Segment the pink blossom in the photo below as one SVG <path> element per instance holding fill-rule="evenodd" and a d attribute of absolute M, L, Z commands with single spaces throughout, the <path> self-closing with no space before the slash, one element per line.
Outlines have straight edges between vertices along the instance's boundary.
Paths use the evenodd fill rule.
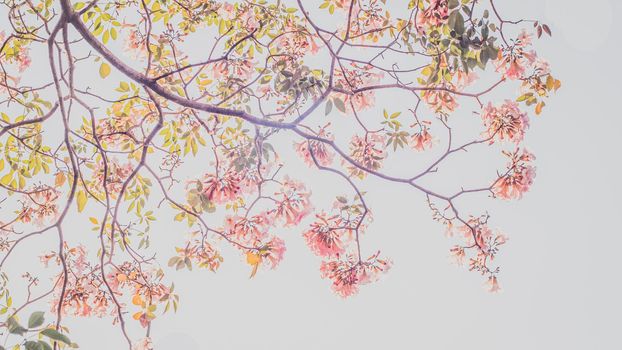
<path fill-rule="evenodd" d="M 483 110 L 481 115 L 484 125 L 487 129 L 486 134 L 491 140 L 492 144 L 493 139 L 502 140 L 506 140 L 517 143 L 522 142 L 526 130 L 529 126 L 529 120 L 526 113 L 522 113 L 519 109 L 518 105 L 515 101 L 506 100 L 505 103 L 498 108 L 489 103 Z"/>
<path fill-rule="evenodd" d="M 141 339 L 133 344 L 131 350 L 153 350 L 153 347 L 152 342 L 150 337 L 146 337 Z"/>
<path fill-rule="evenodd" d="M 437 27 L 441 26 L 446 23 L 449 17 L 449 9 L 447 0 L 426 0 L 428 3 L 427 7 L 423 10 L 419 11 L 417 17 L 417 26 L 420 31 L 424 27 Z"/>
<path fill-rule="evenodd" d="M 236 14 L 235 5 L 232 4 L 227 2 L 224 2 L 218 9 L 218 16 L 223 19 L 226 20 L 232 20 L 236 18 Z"/>
<path fill-rule="evenodd" d="M 457 89 L 450 83 L 445 83 L 438 86 L 433 86 L 429 89 L 423 92 L 422 96 L 427 105 L 436 113 L 443 114 L 450 114 L 459 106 L 453 92 L 451 92 Z"/>
<path fill-rule="evenodd" d="M 365 169 L 365 170 L 353 165 L 349 166 L 349 170 L 351 175 L 363 178 L 367 175 L 367 170 L 376 170 L 380 168 L 385 157 L 386 157 L 385 144 L 385 137 L 380 134 L 374 134 L 370 133 L 363 137 L 356 135 L 350 140 L 350 155 L 357 164 Z"/>
<path fill-rule="evenodd" d="M 19 72 L 23 72 L 24 71 L 29 67 L 31 63 L 31 59 L 28 53 L 28 49 L 24 48 L 20 51 L 19 55 L 18 68 Z"/>
<path fill-rule="evenodd" d="M 284 226 L 294 226 L 299 224 L 301 220 L 311 212 L 312 208 L 309 197 L 311 192 L 307 192 L 305 187 L 302 183 L 286 178 L 279 192 L 274 194 L 280 198 L 277 209 L 274 210 L 274 215 L 278 218 L 285 220 Z"/>
<path fill-rule="evenodd" d="M 489 277 L 486 283 L 486 286 L 489 292 L 494 293 L 501 291 L 501 289 L 498 283 L 497 277 L 493 275 Z"/>
<path fill-rule="evenodd" d="M 124 41 L 124 51 L 131 54 L 131 57 L 136 60 L 146 58 L 148 53 L 146 45 L 146 40 L 137 29 L 129 29 L 129 32 L 127 36 Z"/>
<path fill-rule="evenodd" d="M 304 233 L 303 235 L 308 246 L 316 255 L 323 257 L 337 257 L 344 253 L 342 238 L 343 229 L 336 226 L 340 223 L 336 220 L 337 216 L 328 217 L 324 212 L 316 215 L 317 220 L 311 224 L 311 228 Z"/>
<path fill-rule="evenodd" d="M 415 150 L 419 151 L 423 151 L 432 147 L 432 137 L 427 128 L 423 128 L 420 132 L 417 132 L 412 135 L 412 146 Z"/>
<path fill-rule="evenodd" d="M 206 174 L 202 182 L 202 193 L 213 203 L 221 204 L 233 201 L 237 199 L 240 191 L 240 179 L 239 174 L 232 170 L 230 170 L 220 175 Z"/>
<path fill-rule="evenodd" d="M 233 217 L 227 217 L 225 221 L 225 231 L 235 236 L 238 241 L 251 242 L 260 241 L 266 237 L 268 228 L 273 224 L 266 213 L 260 213 L 262 214 L 255 215 L 249 218 L 235 216 Z"/>
<path fill-rule="evenodd" d="M 263 255 L 268 261 L 272 269 L 276 268 L 283 258 L 286 250 L 285 244 L 283 240 L 277 237 L 273 237 L 266 245 L 268 251 Z"/>
<path fill-rule="evenodd" d="M 133 171 L 132 165 L 130 162 L 122 164 L 115 158 L 108 158 L 107 171 L 106 188 L 111 197 L 115 198 L 121 190 L 124 183 Z M 95 191 L 102 191 L 104 187 L 104 172 L 105 170 L 103 161 L 99 161 L 94 168 L 93 180 L 91 184 Z"/>
<path fill-rule="evenodd" d="M 314 157 L 317 161 L 319 165 L 324 166 L 328 166 L 332 164 L 334 155 L 326 146 L 324 143 L 317 141 L 313 141 L 305 140 L 295 145 L 296 151 L 308 166 L 315 166 Z M 313 152 L 313 156 L 311 154 L 309 151 L 309 145 L 311 145 L 311 149 Z"/>
<path fill-rule="evenodd" d="M 385 273 L 390 269 L 391 265 L 390 261 L 378 258 L 379 252 L 363 261 L 350 256 L 347 260 L 323 261 L 320 267 L 321 277 L 332 280 L 332 289 L 339 295 L 345 298 L 354 295 L 359 291 L 359 285 L 366 284 L 376 281 L 379 277 L 380 273 Z"/>
<path fill-rule="evenodd" d="M 525 150 L 519 152 L 518 150 L 513 153 L 505 153 L 510 159 L 509 169 L 507 173 L 503 175 L 497 180 L 493 186 L 493 191 L 496 196 L 505 199 L 520 199 L 525 192 L 529 191 L 536 174 L 536 169 L 529 163 L 535 159 L 534 155 Z"/>
<path fill-rule="evenodd" d="M 523 28 L 517 39 L 517 45 L 524 47 L 528 46 L 532 44 L 532 34 L 530 34 L 524 29 Z"/>

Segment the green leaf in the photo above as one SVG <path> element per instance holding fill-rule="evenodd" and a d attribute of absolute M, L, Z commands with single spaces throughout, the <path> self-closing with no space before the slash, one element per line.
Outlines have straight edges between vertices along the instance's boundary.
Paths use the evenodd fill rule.
<path fill-rule="evenodd" d="M 329 99 L 326 103 L 325 110 L 325 115 L 327 115 L 331 112 L 333 105 L 332 101 L 330 100 Z"/>
<path fill-rule="evenodd" d="M 34 328 L 38 327 L 42 325 L 44 321 L 44 312 L 38 311 L 36 311 L 31 314 L 28 321 L 28 328 Z"/>
<path fill-rule="evenodd" d="M 344 103 L 341 99 L 337 98 L 336 98 L 332 100 L 335 102 L 334 103 L 338 110 L 344 113 L 346 112 L 345 104 Z"/>
<path fill-rule="evenodd" d="M 107 63 L 103 62 L 102 62 L 99 69 L 99 73 L 102 78 L 105 78 L 110 74 L 111 70 L 110 66 Z"/>
<path fill-rule="evenodd" d="M 46 342 L 39 340 L 39 344 L 41 345 L 41 349 L 44 350 L 53 350 L 51 346 Z"/>
<path fill-rule="evenodd" d="M 53 329 L 48 328 L 40 332 L 40 334 L 41 334 L 56 341 L 60 341 L 68 345 L 72 344 L 71 343 L 70 339 L 68 337 Z"/>
<path fill-rule="evenodd" d="M 7 321 L 7 327 L 9 331 L 9 333 L 14 334 L 22 335 L 26 333 L 27 329 L 26 329 L 20 325 L 19 324 L 15 319 L 14 317 L 10 317 Z"/>
<path fill-rule="evenodd" d="M 31 341 L 26 341 L 24 345 L 26 350 L 41 350 L 42 348 L 39 342 Z"/>
<path fill-rule="evenodd" d="M 454 30 L 459 34 L 463 34 L 465 30 L 465 26 L 464 19 L 460 13 L 457 13 L 456 17 L 455 22 Z"/>

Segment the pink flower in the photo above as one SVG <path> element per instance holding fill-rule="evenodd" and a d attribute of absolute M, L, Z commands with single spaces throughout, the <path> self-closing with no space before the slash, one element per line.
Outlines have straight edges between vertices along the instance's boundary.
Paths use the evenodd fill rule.
<path fill-rule="evenodd" d="M 317 220 L 311 224 L 311 228 L 304 233 L 303 235 L 308 246 L 316 255 L 323 257 L 337 257 L 344 253 L 343 243 L 341 237 L 343 230 L 338 227 L 337 216 L 328 217 L 324 212 L 316 215 Z"/>
<path fill-rule="evenodd" d="M 212 74 L 215 80 L 226 80 L 234 77 L 243 81 L 248 80 L 251 76 L 253 72 L 253 62 L 247 59 L 232 59 L 228 60 L 222 60 L 216 63 L 212 67 Z"/>
<path fill-rule="evenodd" d="M 266 213 L 262 213 L 249 218 L 237 217 L 228 217 L 226 220 L 225 230 L 230 234 L 234 235 L 238 241 L 251 242 L 260 241 L 266 237 L 268 229 L 272 224 Z"/>
<path fill-rule="evenodd" d="M 242 22 L 244 27 L 247 31 L 251 32 L 258 28 L 260 24 L 259 20 L 257 19 L 252 6 L 248 6 L 244 12 L 240 14 L 240 19 Z"/>
<path fill-rule="evenodd" d="M 386 272 L 390 269 L 391 265 L 390 261 L 378 258 L 379 252 L 363 261 L 357 259 L 351 256 L 345 261 L 340 260 L 330 261 L 323 261 L 320 267 L 321 276 L 332 280 L 332 289 L 339 295 L 345 298 L 353 295 L 357 293 L 360 285 L 370 283 L 375 281 L 379 278 L 379 274 Z"/>
<path fill-rule="evenodd" d="M 412 146 L 415 150 L 419 151 L 423 151 L 432 147 L 432 137 L 428 130 L 425 126 L 420 132 L 417 132 L 412 135 Z"/>
<path fill-rule="evenodd" d="M 449 114 L 453 112 L 458 106 L 456 99 L 453 92 L 456 88 L 450 83 L 446 83 L 438 86 L 431 86 L 429 90 L 424 91 L 422 94 L 423 99 L 426 103 L 435 113 L 442 114 Z"/>
<path fill-rule="evenodd" d="M 315 166 L 314 157 L 318 164 L 325 167 L 331 165 L 333 161 L 333 153 L 328 150 L 324 143 L 317 141 L 313 141 L 305 140 L 295 145 L 296 151 L 308 166 Z M 311 145 L 311 149 L 313 153 L 313 156 L 311 154 L 309 151 L 309 145 Z"/>
<path fill-rule="evenodd" d="M 266 245 L 267 252 L 262 255 L 262 257 L 266 258 L 269 262 L 272 269 L 276 268 L 282 259 L 283 259 L 286 248 L 284 241 L 281 238 L 273 237 Z"/>
<path fill-rule="evenodd" d="M 316 42 L 316 38 L 306 30 L 301 30 L 298 24 L 291 19 L 286 20 L 282 34 L 276 39 L 275 44 L 278 45 L 280 50 L 289 55 L 286 59 L 291 62 L 308 54 L 314 55 L 318 53 L 319 47 Z"/>
<path fill-rule="evenodd" d="M 526 68 L 532 65 L 536 62 L 537 56 L 534 51 L 527 51 L 527 47 L 531 44 L 531 36 L 523 31 L 512 45 L 505 47 L 499 50 L 497 59 L 495 62 L 497 72 L 503 73 L 505 78 L 512 80 L 522 79 L 526 73 Z"/>
<path fill-rule="evenodd" d="M 146 337 L 141 339 L 133 344 L 131 350 L 153 350 L 153 347 L 152 342 L 150 337 Z"/>
<path fill-rule="evenodd" d="M 537 58 L 534 63 L 534 67 L 538 73 L 543 75 L 550 74 L 550 67 L 549 62 L 541 58 Z"/>
<path fill-rule="evenodd" d="M 43 263 L 46 268 L 49 266 L 49 262 L 53 259 L 52 258 L 56 257 L 56 254 L 54 253 L 48 253 L 50 254 L 41 255 L 39 258 L 41 263 Z"/>
<path fill-rule="evenodd" d="M 139 59 L 143 59 L 147 57 L 148 52 L 147 50 L 145 37 L 136 29 L 130 29 L 128 35 L 124 41 L 124 51 L 131 54 L 131 57 L 136 60 Z"/>
<path fill-rule="evenodd" d="M 517 45 L 523 47 L 524 47 L 528 46 L 532 44 L 532 35 L 528 33 L 527 32 L 524 28 L 519 35 L 517 39 Z"/>
<path fill-rule="evenodd" d="M 224 19 L 225 20 L 231 20 L 236 18 L 236 14 L 235 7 L 234 5 L 227 2 L 225 2 L 219 7 L 218 11 L 218 15 L 219 17 Z"/>
<path fill-rule="evenodd" d="M 333 281 L 332 288 L 337 294 L 343 297 L 348 297 L 357 293 L 359 288 L 358 278 L 356 268 L 357 265 L 353 266 L 341 261 L 331 261 L 329 262 L 322 262 L 320 269 L 322 278 L 328 278 Z"/>
<path fill-rule="evenodd" d="M 355 90 L 361 88 L 370 86 L 380 81 L 383 77 L 383 73 L 376 70 L 373 66 L 351 63 L 350 68 L 343 67 L 335 71 L 335 85 L 343 88 Z M 355 111 L 361 111 L 374 106 L 374 98 L 375 94 L 373 90 L 369 90 L 356 93 L 351 95 L 347 94 L 341 96 L 344 104 L 346 113 L 351 111 L 353 104 Z"/>
<path fill-rule="evenodd" d="M 467 87 L 469 86 L 479 78 L 477 74 L 475 72 L 471 71 L 467 73 L 464 72 L 458 69 L 457 74 L 457 86 L 456 86 L 458 90 L 462 90 Z"/>
<path fill-rule="evenodd" d="M 19 55 L 18 68 L 19 72 L 23 72 L 25 70 L 29 67 L 31 63 L 31 59 L 28 53 L 28 50 L 29 49 L 25 48 L 20 51 Z"/>
<path fill-rule="evenodd" d="M 531 166 L 524 166 L 510 174 L 506 175 L 499 179 L 499 181 L 495 184 L 494 189 L 495 195 L 504 199 L 520 199 L 525 192 L 529 191 L 535 177 L 535 168 Z"/>
<path fill-rule="evenodd" d="M 279 192 L 276 192 L 275 195 L 280 197 L 278 206 L 274 211 L 274 215 L 278 218 L 285 220 L 285 226 L 294 226 L 299 224 L 301 220 L 311 212 L 312 208 L 309 197 L 311 192 L 307 192 L 305 186 L 301 183 L 286 178 Z"/>
<path fill-rule="evenodd" d="M 482 222 L 478 219 L 472 219 L 467 221 L 468 225 L 461 225 L 458 229 L 463 235 L 466 242 L 470 245 L 476 244 L 482 251 L 486 251 L 493 236 L 493 231 L 489 228 L 485 222 Z"/>
<path fill-rule="evenodd" d="M 124 183 L 133 171 L 133 168 L 131 163 L 120 164 L 116 158 L 108 158 L 107 171 L 106 188 L 109 194 L 113 198 L 115 198 L 121 190 Z M 102 191 L 104 187 L 104 174 L 105 168 L 102 160 L 94 168 L 93 180 L 91 184 L 95 191 Z"/>
<path fill-rule="evenodd" d="M 236 200 L 240 191 L 240 181 L 239 174 L 232 170 L 229 170 L 223 174 L 217 175 L 207 173 L 202 181 L 202 192 L 207 198 L 209 200 L 214 203 L 221 204 Z"/>
<path fill-rule="evenodd" d="M 497 108 L 490 103 L 484 108 L 481 115 L 484 125 L 487 129 L 486 133 L 493 143 L 493 138 L 500 140 L 506 140 L 517 143 L 522 141 L 526 130 L 529 126 L 529 121 L 526 113 L 521 113 L 518 107 L 518 104 L 507 99 L 501 107 Z"/>
<path fill-rule="evenodd" d="M 501 289 L 498 283 L 497 277 L 493 275 L 489 277 L 486 283 L 486 286 L 489 292 L 494 293 L 501 291 Z"/>
<path fill-rule="evenodd" d="M 52 187 L 41 186 L 37 186 L 29 192 L 25 192 L 23 201 L 24 207 L 20 216 L 21 221 L 27 223 L 33 220 L 37 226 L 43 226 L 46 222 L 55 220 L 58 215 L 58 208 L 57 201 L 61 193 Z"/>
<path fill-rule="evenodd" d="M 457 245 L 450 249 L 451 256 L 458 265 L 462 265 L 464 262 L 465 256 L 466 256 L 464 248 Z"/>
<path fill-rule="evenodd" d="M 350 155 L 356 163 L 364 168 L 364 170 L 354 165 L 349 166 L 350 175 L 357 176 L 362 179 L 367 175 L 367 170 L 379 170 L 386 155 L 384 148 L 385 142 L 385 136 L 378 134 L 368 134 L 363 138 L 355 135 L 350 142 Z"/>
<path fill-rule="evenodd" d="M 446 23 L 449 17 L 449 9 L 447 0 L 426 0 L 429 4 L 425 9 L 418 12 L 417 19 L 417 26 L 420 31 L 424 27 L 437 27 L 441 26 Z"/>
<path fill-rule="evenodd" d="M 497 180 L 493 186 L 493 191 L 496 196 L 505 199 L 520 199 L 525 192 L 529 191 L 535 177 L 535 168 L 528 163 L 535 159 L 535 156 L 525 150 L 521 154 L 518 150 L 513 153 L 504 153 L 511 159 L 507 173 L 503 175 Z"/>

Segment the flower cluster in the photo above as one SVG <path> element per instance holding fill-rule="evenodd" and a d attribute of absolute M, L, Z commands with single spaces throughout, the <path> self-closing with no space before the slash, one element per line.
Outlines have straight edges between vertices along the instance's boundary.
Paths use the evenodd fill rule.
<path fill-rule="evenodd" d="M 355 91 L 359 88 L 371 85 L 380 81 L 383 77 L 383 73 L 376 70 L 373 66 L 352 63 L 347 67 L 343 67 L 335 72 L 335 85 L 353 93 L 343 95 L 344 108 L 343 112 L 351 112 L 353 107 L 355 112 L 361 111 L 373 107 L 375 99 L 375 93 L 373 90 L 359 91 Z"/>
<path fill-rule="evenodd" d="M 321 166 L 325 167 L 331 165 L 333 161 L 334 155 L 325 144 L 319 141 L 302 141 L 295 144 L 296 151 L 298 154 L 304 161 L 307 165 L 312 167 L 315 166 L 315 160 Z M 312 152 L 308 152 L 310 148 Z"/>
<path fill-rule="evenodd" d="M 435 28 L 441 26 L 446 23 L 449 17 L 449 7 L 448 0 L 427 0 L 419 2 L 423 8 L 419 10 L 417 17 L 416 17 L 418 28 L 428 28 L 430 27 Z"/>
<path fill-rule="evenodd" d="M 532 36 L 523 30 L 519 36 L 512 44 L 505 46 L 499 51 L 496 63 L 497 71 L 503 74 L 507 79 L 516 80 L 524 78 L 526 73 L 526 69 L 530 67 L 534 67 L 534 69 L 539 70 L 543 73 L 548 73 L 548 64 L 542 60 L 538 60 L 535 51 L 529 49 L 532 43 Z"/>
<path fill-rule="evenodd" d="M 315 254 L 321 257 L 338 257 L 345 252 L 344 243 L 345 239 L 351 238 L 352 233 L 352 229 L 344 225 L 343 221 L 339 215 L 328 216 L 326 213 L 322 212 L 316 215 L 316 221 L 312 223 L 310 227 L 303 235 L 308 246 Z"/>
<path fill-rule="evenodd" d="M 429 131 L 429 129 L 427 126 L 423 126 L 420 131 L 414 132 L 411 136 L 411 144 L 414 149 L 418 151 L 424 151 L 431 148 L 433 144 L 433 138 Z"/>
<path fill-rule="evenodd" d="M 229 170 L 221 174 L 206 174 L 203 179 L 203 180 L 197 183 L 198 189 L 205 198 L 213 203 L 220 204 L 235 201 L 240 194 L 240 177 L 238 173 L 232 170 Z"/>
<path fill-rule="evenodd" d="M 526 130 L 529 126 L 529 120 L 526 113 L 521 112 L 516 102 L 507 100 L 499 107 L 494 107 L 491 102 L 483 108 L 481 115 L 484 125 L 487 129 L 485 133 L 487 137 L 491 139 L 491 144 L 495 139 L 500 140 L 505 140 L 519 144 L 523 139 Z"/>
<path fill-rule="evenodd" d="M 503 152 L 509 159 L 508 168 L 507 172 L 498 179 L 493 186 L 493 191 L 496 196 L 505 199 L 517 199 L 521 198 L 523 194 L 529 190 L 535 177 L 536 171 L 535 167 L 531 165 L 531 161 L 535 160 L 535 156 L 526 150 L 521 150 L 517 149 L 513 152 Z"/>
<path fill-rule="evenodd" d="M 58 206 L 57 201 L 60 195 L 60 192 L 53 188 L 46 186 L 37 186 L 30 191 L 24 194 L 23 207 L 19 213 L 21 221 L 25 223 L 33 222 L 40 226 L 42 226 L 45 222 L 57 217 L 58 213 Z"/>
<path fill-rule="evenodd" d="M 332 289 L 338 294 L 343 297 L 347 297 L 357 293 L 360 286 L 376 281 L 379 277 L 381 273 L 387 272 L 391 266 L 391 261 L 379 258 L 379 251 L 365 260 L 358 260 L 354 257 L 350 256 L 345 260 L 340 260 L 326 261 L 322 262 L 320 269 L 322 278 L 329 278 L 332 282 Z"/>
<path fill-rule="evenodd" d="M 366 176 L 369 170 L 376 170 L 380 168 L 387 155 L 385 148 L 385 138 L 382 134 L 368 134 L 363 137 L 356 135 L 350 140 L 350 155 L 357 163 L 360 167 L 351 164 L 348 168 L 351 176 L 356 176 L 362 179 Z"/>
<path fill-rule="evenodd" d="M 373 207 L 367 176 L 413 191 L 426 199 L 435 220 L 443 224 L 456 242 L 449 252 L 456 261 L 485 276 L 488 290 L 499 291 L 498 271 L 491 263 L 507 238 L 488 225 L 488 214 L 468 213 L 465 197 L 485 193 L 501 199 L 519 199 L 531 188 L 535 175 L 534 156 L 522 148 L 527 129 L 535 122 L 527 105 L 539 116 L 550 94 L 561 86 L 548 63 L 535 53 L 535 36 L 526 31 L 514 36 L 528 22 L 538 37 L 552 32 L 546 24 L 503 16 L 494 1 L 458 0 L 364 1 L 324 0 L 315 5 L 308 1 L 196 0 L 98 3 L 6 1 L 6 30 L 0 33 L 0 145 L 3 153 L 0 159 L 0 249 L 7 266 L 24 244 L 39 237 L 54 237 L 56 251 L 40 257 L 45 264 L 56 263 L 49 295 L 35 296 L 28 285 L 28 303 L 52 298 L 51 310 L 59 313 L 55 331 L 67 333 L 62 316 L 99 317 L 112 316 L 122 327 L 130 349 L 151 350 L 151 322 L 179 302 L 173 284 L 164 285 L 164 270 L 220 269 L 228 245 L 251 267 L 251 274 L 278 267 L 287 251 L 282 233 L 295 230 L 321 263 L 321 274 L 340 296 L 350 296 L 390 268 L 391 262 L 364 245 Z M 492 178 L 471 187 L 459 182 L 436 187 L 434 173 L 453 174 L 445 166 L 476 147 L 509 147 L 516 151 L 504 151 L 509 163 Z M 291 178 L 290 154 L 282 154 L 279 147 L 293 145 L 292 153 L 307 165 L 303 175 L 330 174 L 349 194 L 337 197 L 331 208 L 314 209 L 310 186 L 303 180 Z M 155 224 L 172 217 L 185 236 L 170 243 L 166 267 L 153 241 L 164 239 Z M 484 132 L 467 135 L 462 116 L 453 116 L 460 106 L 460 115 L 476 114 Z M 143 338 L 129 339 L 127 325 L 132 318 L 145 328 Z M 42 64 L 55 74 L 26 74 L 30 66 Z M 414 159 L 395 164 L 388 154 L 400 152 Z M 95 234 L 85 236 L 73 220 L 83 220 Z M 79 72 L 99 72 L 100 83 L 87 80 Z M 8 299 L 4 286 L 7 275 L 0 273 L 0 299 Z M 490 99 L 499 92 L 509 92 L 500 102 Z M 36 52 L 50 53 L 35 61 L 31 56 Z M 34 345 L 26 339 L 10 348 Z M 32 284 L 38 278 L 25 274 Z M 42 234 L 57 229 L 58 235 Z M 465 181 L 459 172 L 455 181 Z"/>
<path fill-rule="evenodd" d="M 133 167 L 131 162 L 121 163 L 117 158 L 108 159 L 106 166 L 103 160 L 97 162 L 93 168 L 92 182 L 90 184 L 93 191 L 100 192 L 104 189 L 112 198 L 116 198 L 122 188 L 125 181 L 133 171 Z"/>
<path fill-rule="evenodd" d="M 494 232 L 488 225 L 488 215 L 476 218 L 470 218 L 461 225 L 457 227 L 457 231 L 463 239 L 463 244 L 454 246 L 450 250 L 450 255 L 458 265 L 462 265 L 466 257 L 468 251 L 475 251 L 470 255 L 469 262 L 469 270 L 479 272 L 480 274 L 488 276 L 487 284 L 489 291 L 496 292 L 500 290 L 497 279 L 499 268 L 490 268 L 490 262 L 494 260 L 498 253 L 500 246 L 506 243 L 508 239 L 504 234 Z"/>
<path fill-rule="evenodd" d="M 310 197 L 311 193 L 307 191 L 305 185 L 301 183 L 288 178 L 286 178 L 282 185 L 280 190 L 275 193 L 277 200 L 277 207 L 269 213 L 275 216 L 275 218 L 283 221 L 285 226 L 295 226 L 299 224 L 301 220 L 309 214 L 312 209 L 312 205 L 310 201 Z"/>
<path fill-rule="evenodd" d="M 168 266 L 173 267 L 179 270 L 185 267 L 192 270 L 192 264 L 193 262 L 201 268 L 206 268 L 214 272 L 219 268 L 224 259 L 223 258 L 218 251 L 197 232 L 194 232 L 183 247 L 177 247 L 175 248 L 177 255 L 169 259 Z"/>

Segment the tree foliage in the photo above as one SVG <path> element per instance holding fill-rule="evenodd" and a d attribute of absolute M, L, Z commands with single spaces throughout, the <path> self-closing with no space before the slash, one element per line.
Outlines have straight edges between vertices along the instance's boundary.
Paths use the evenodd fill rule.
<path fill-rule="evenodd" d="M 280 233 L 286 230 L 298 231 L 312 252 L 321 259 L 320 272 L 339 296 L 349 297 L 390 269 L 391 261 L 376 249 L 364 246 L 363 231 L 376 232 L 370 221 L 373 204 L 366 201 L 366 178 L 373 177 L 408 188 L 428 203 L 433 219 L 444 225 L 454 241 L 449 253 L 459 263 L 482 275 L 489 290 L 497 292 L 499 268 L 493 261 L 508 237 L 491 226 L 488 212 L 466 214 L 458 200 L 479 194 L 502 200 L 517 199 L 529 190 L 535 175 L 534 156 L 522 146 L 532 117 L 541 114 L 548 96 L 560 87 L 547 62 L 534 52 L 534 40 L 551 35 L 550 27 L 536 20 L 504 18 L 495 1 L 455 0 L 332 0 L 312 1 L 250 0 L 227 2 L 212 0 L 130 0 L 74 2 L 67 0 L 4 0 L 0 38 L 0 128 L 0 185 L 2 193 L 0 228 L 2 325 L 17 349 L 45 349 L 73 346 L 63 325 L 63 317 L 110 317 L 119 325 L 130 349 L 151 349 L 149 330 L 153 321 L 180 304 L 173 283 L 175 269 L 219 269 L 226 255 L 219 250 L 226 244 L 238 250 L 252 277 L 281 264 L 286 248 Z M 445 164 L 476 147 L 505 155 L 507 162 L 498 167 L 484 160 L 489 176 L 472 188 L 462 184 L 461 173 L 453 176 L 461 190 L 447 194 L 428 185 Z M 54 246 L 36 245 L 42 263 L 52 272 L 51 280 L 23 271 L 15 278 L 6 273 L 17 248 L 53 235 Z M 345 185 L 342 193 L 334 193 L 334 204 L 316 206 L 305 176 L 324 171 Z M 157 222 L 175 222 L 186 230 L 169 251 L 154 251 L 150 242 L 163 233 Z M 417 166 L 406 174 L 384 169 L 395 156 Z M 290 150 L 310 169 L 301 175 L 286 160 Z M 68 224 L 70 215 L 87 219 L 92 235 Z M 127 330 L 132 318 L 148 331 L 140 340 Z M 476 135 L 460 135 L 465 119 L 480 128 Z M 12 279 L 21 277 L 27 281 L 27 291 L 14 291 Z M 23 311 L 51 301 L 50 313 Z M 493 102 L 492 94 L 508 96 Z"/>

